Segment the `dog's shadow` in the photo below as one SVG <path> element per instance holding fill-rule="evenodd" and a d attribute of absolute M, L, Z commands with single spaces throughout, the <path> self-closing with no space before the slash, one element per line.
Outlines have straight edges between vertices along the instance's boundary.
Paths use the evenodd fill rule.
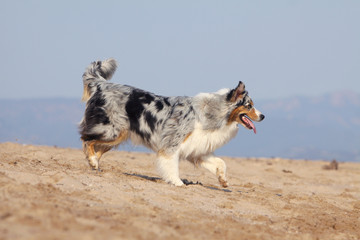
<path fill-rule="evenodd" d="M 200 182 L 197 181 L 197 182 L 190 181 L 186 179 L 181 179 L 186 186 L 193 185 L 199 185 L 204 187 L 208 189 L 219 191 L 228 192 L 232 192 L 231 190 L 227 189 L 220 188 L 212 186 L 208 186 L 204 185 Z M 158 177 L 152 177 L 145 175 L 133 173 L 123 173 L 124 175 L 131 176 L 144 179 L 149 181 L 156 182 L 160 182 L 164 181 L 160 178 Z"/>
<path fill-rule="evenodd" d="M 137 177 L 140 178 L 151 181 L 155 182 L 159 182 L 163 179 L 156 177 L 152 177 L 140 174 L 132 173 L 123 173 L 124 175 Z"/>

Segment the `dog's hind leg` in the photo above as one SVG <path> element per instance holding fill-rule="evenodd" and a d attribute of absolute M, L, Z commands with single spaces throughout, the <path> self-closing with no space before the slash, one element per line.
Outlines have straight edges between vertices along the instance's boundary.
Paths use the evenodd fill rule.
<path fill-rule="evenodd" d="M 99 159 L 97 153 L 96 155 L 95 147 L 96 141 L 84 141 L 83 144 L 83 150 L 85 154 L 89 164 L 94 170 L 98 170 L 99 168 Z"/>
<path fill-rule="evenodd" d="M 200 165 L 211 172 L 217 176 L 218 180 L 222 187 L 228 187 L 228 183 L 226 179 L 226 165 L 224 161 L 220 158 L 216 157 L 212 155 L 208 155 L 203 157 L 202 157 L 200 161 L 201 161 Z"/>
<path fill-rule="evenodd" d="M 106 141 L 96 140 L 83 142 L 83 150 L 88 160 L 90 166 L 95 170 L 99 170 L 99 161 L 103 154 L 120 144 L 128 139 L 128 132 L 124 131 L 119 134 L 117 138 L 111 141 Z"/>
<path fill-rule="evenodd" d="M 180 178 L 179 175 L 179 158 L 177 154 L 169 155 L 158 153 L 157 156 L 157 160 L 156 162 L 157 168 L 163 180 L 176 186 L 181 186 L 184 184 Z"/>

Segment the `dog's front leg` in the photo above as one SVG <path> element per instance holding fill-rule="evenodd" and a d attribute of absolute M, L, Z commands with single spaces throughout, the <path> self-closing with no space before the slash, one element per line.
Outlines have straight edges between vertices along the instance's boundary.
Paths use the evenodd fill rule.
<path fill-rule="evenodd" d="M 177 154 L 169 155 L 157 153 L 157 160 L 156 162 L 157 168 L 163 180 L 176 186 L 181 186 L 184 184 L 180 178 L 179 175 L 179 158 Z"/>
<path fill-rule="evenodd" d="M 225 174 L 226 176 L 226 165 L 224 161 L 220 158 L 216 157 L 215 156 L 211 154 L 212 155 L 208 155 L 201 158 L 201 166 L 208 170 L 217 176 L 218 180 L 222 187 L 228 187 L 228 183 Z"/>

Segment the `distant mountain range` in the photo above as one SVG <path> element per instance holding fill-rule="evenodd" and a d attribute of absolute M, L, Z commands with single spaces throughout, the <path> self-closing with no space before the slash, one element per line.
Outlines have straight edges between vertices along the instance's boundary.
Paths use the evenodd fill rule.
<path fill-rule="evenodd" d="M 222 148 L 217 151 L 217 155 L 223 155 L 241 157 L 279 157 L 297 159 L 325 160 L 352 161 L 360 162 L 360 95 L 351 91 L 343 91 L 317 97 L 293 97 L 284 99 L 260 101 L 255 101 L 256 107 L 264 113 L 266 117 L 264 121 L 256 124 L 258 133 L 256 135 L 252 132 L 241 127 L 236 138 Z M 81 143 L 77 129 L 77 123 L 81 120 L 85 105 L 77 99 L 60 99 L 53 99 L 0 100 L 0 142 L 10 141 L 28 144 L 35 144 L 65 147 L 81 148 Z M 120 150 L 129 150 L 144 151 L 144 148 L 126 145 L 120 146 Z"/>

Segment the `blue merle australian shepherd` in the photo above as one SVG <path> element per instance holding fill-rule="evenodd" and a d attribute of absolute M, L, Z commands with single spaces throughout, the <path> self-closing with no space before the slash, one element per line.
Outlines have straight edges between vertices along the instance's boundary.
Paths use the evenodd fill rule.
<path fill-rule="evenodd" d="M 252 129 L 256 134 L 256 129 L 251 120 L 259 122 L 265 117 L 253 106 L 253 102 L 245 89 L 245 85 L 241 82 L 233 89 L 223 89 L 213 93 L 201 93 L 193 97 L 163 97 L 134 87 L 108 82 L 116 70 L 117 64 L 113 58 L 103 61 L 93 62 L 86 70 L 83 76 L 84 91 L 82 100 L 87 102 L 84 116 L 80 124 L 80 131 L 84 152 L 91 167 L 99 170 L 99 161 L 102 155 L 114 147 L 129 139 L 135 144 L 141 144 L 153 150 L 157 155 L 157 165 L 160 175 L 166 182 L 179 186 L 185 184 L 179 177 L 179 160 L 184 159 L 207 169 L 217 176 L 219 183 L 224 187 L 228 186 L 226 175 L 226 166 L 223 160 L 213 155 L 214 151 L 225 144 L 238 133 L 238 123 L 248 129 Z"/>

